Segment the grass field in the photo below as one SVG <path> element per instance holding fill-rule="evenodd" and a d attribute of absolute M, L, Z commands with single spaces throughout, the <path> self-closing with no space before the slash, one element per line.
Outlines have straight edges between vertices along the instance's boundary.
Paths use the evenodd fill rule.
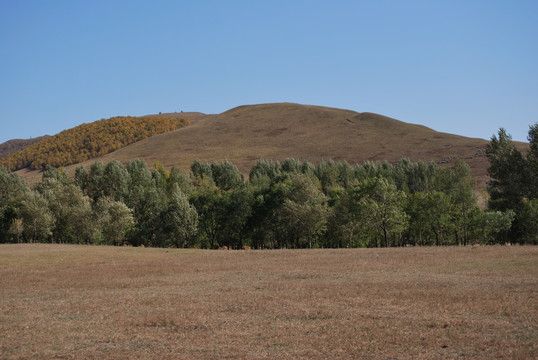
<path fill-rule="evenodd" d="M 538 247 L 472 247 L 327 250 L 218 251 L 55 245 L 0 245 L 0 356 L 4 359 L 274 359 L 305 358 L 396 359 L 531 359 L 538 357 Z"/>

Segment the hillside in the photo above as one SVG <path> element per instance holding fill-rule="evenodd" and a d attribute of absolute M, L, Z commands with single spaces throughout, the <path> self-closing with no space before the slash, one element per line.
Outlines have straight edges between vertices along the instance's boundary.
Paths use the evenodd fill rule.
<path fill-rule="evenodd" d="M 6 157 L 10 154 L 21 150 L 40 141 L 49 137 L 48 135 L 38 137 L 29 139 L 16 139 L 10 140 L 0 144 L 0 158 Z"/>
<path fill-rule="evenodd" d="M 206 161 L 229 159 L 243 172 L 247 173 L 252 165 L 260 158 L 282 161 L 286 158 L 299 158 L 316 163 L 323 159 L 345 160 L 351 163 L 362 163 L 367 160 L 396 162 L 404 156 L 414 161 L 433 161 L 440 164 L 449 164 L 457 158 L 463 158 L 469 164 L 478 183 L 478 188 L 485 188 L 488 163 L 484 150 L 487 140 L 470 138 L 435 131 L 424 126 L 409 124 L 377 114 L 332 108 L 285 103 L 241 106 L 217 115 L 206 115 L 199 113 L 185 113 L 177 114 L 191 121 L 190 126 L 148 138 L 108 154 L 82 163 L 85 167 L 98 160 L 105 162 L 115 159 L 125 162 L 138 157 L 145 159 L 150 166 L 158 162 L 169 168 L 175 166 L 187 170 L 195 159 Z M 37 172 L 21 171 L 21 175 L 35 179 L 40 176 Z M 72 174 L 76 165 L 67 168 Z"/>
<path fill-rule="evenodd" d="M 0 164 L 5 166 L 10 171 L 28 168 L 32 170 L 41 170 L 51 167 L 63 167 L 85 161 L 111 152 L 133 143 L 154 135 L 180 128 L 189 124 L 188 120 L 176 117 L 159 115 L 141 117 L 115 117 L 77 126 L 23 148 L 0 159 Z"/>

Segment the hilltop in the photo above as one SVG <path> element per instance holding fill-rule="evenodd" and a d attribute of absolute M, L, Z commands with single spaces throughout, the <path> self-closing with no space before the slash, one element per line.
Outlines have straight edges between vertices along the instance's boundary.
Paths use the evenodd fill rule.
<path fill-rule="evenodd" d="M 5 157 L 12 153 L 25 149 L 25 148 L 49 137 L 48 135 L 44 135 L 39 137 L 27 139 L 13 139 L 0 144 L 0 158 Z"/>
<path fill-rule="evenodd" d="M 70 173 L 74 173 L 74 168 L 81 165 L 87 166 L 96 161 L 108 162 L 115 159 L 125 163 L 135 158 L 142 158 L 151 166 L 158 162 L 169 168 L 173 166 L 187 170 L 194 160 L 211 161 L 231 160 L 243 173 L 247 174 L 251 166 L 260 158 L 282 161 L 287 158 L 296 158 L 317 163 L 322 160 L 345 160 L 350 163 L 362 163 L 366 160 L 396 162 L 405 156 L 413 161 L 433 161 L 442 165 L 448 165 L 458 158 L 464 159 L 470 166 L 478 188 L 484 188 L 487 177 L 488 162 L 484 152 L 487 140 L 479 139 L 438 132 L 424 126 L 411 124 L 377 114 L 325 107 L 284 103 L 240 106 L 219 114 L 210 115 L 191 112 L 173 114 L 190 121 L 190 125 L 179 129 L 153 136 L 124 147 L 115 151 L 66 168 Z M 26 177 L 37 179 L 41 175 L 34 171 L 23 170 L 18 173 Z"/>

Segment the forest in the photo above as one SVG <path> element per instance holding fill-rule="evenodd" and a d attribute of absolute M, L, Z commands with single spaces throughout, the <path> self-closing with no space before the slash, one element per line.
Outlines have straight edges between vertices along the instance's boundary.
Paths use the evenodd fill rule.
<path fill-rule="evenodd" d="M 34 242 L 206 248 L 253 249 L 375 247 L 523 243 L 538 245 L 538 123 L 529 130 L 530 151 L 524 155 L 517 149 L 504 129 L 492 138 L 486 150 L 490 163 L 489 201 L 486 209 L 479 208 L 469 167 L 459 159 L 449 169 L 432 163 L 414 162 L 402 158 L 397 164 L 367 162 L 353 166 L 345 162 L 324 161 L 315 166 L 307 161 L 288 159 L 282 162 L 260 159 L 252 166 L 247 180 L 231 162 L 193 162 L 189 173 L 173 167 L 170 171 L 157 162 L 152 170 L 139 158 L 124 165 L 117 161 L 106 163 L 96 162 L 88 169 L 79 166 L 73 179 L 60 168 L 50 168 L 44 172 L 41 180 L 32 189 L 17 175 L 0 166 L 0 243 Z"/>
<path fill-rule="evenodd" d="M 178 129 L 189 124 L 189 120 L 169 117 L 156 116 L 138 117 L 127 116 L 104 119 L 87 124 L 83 124 L 42 140 L 23 149 L 10 154 L 0 159 L 0 165 L 4 166 L 10 171 L 26 168 L 34 170 L 45 170 L 51 167 L 61 167 L 82 162 L 114 151 L 133 143 L 158 134 Z"/>

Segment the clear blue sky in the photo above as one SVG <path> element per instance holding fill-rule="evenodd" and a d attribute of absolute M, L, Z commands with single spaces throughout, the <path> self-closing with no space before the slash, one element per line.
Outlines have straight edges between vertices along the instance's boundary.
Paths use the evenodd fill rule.
<path fill-rule="evenodd" d="M 82 123 L 119 115 L 143 115 L 161 112 L 192 111 L 219 113 L 239 105 L 275 102 L 295 102 L 379 113 L 407 122 L 422 124 L 439 131 L 488 139 L 501 127 L 505 127 L 515 140 L 526 141 L 528 126 L 538 121 L 538 1 L 494 0 L 406 1 L 402 0 L 340 1 L 247 0 L 243 1 L 128 1 L 102 0 L 82 1 L 0 0 L 0 142 L 15 138 L 26 138 L 55 133 Z"/>

